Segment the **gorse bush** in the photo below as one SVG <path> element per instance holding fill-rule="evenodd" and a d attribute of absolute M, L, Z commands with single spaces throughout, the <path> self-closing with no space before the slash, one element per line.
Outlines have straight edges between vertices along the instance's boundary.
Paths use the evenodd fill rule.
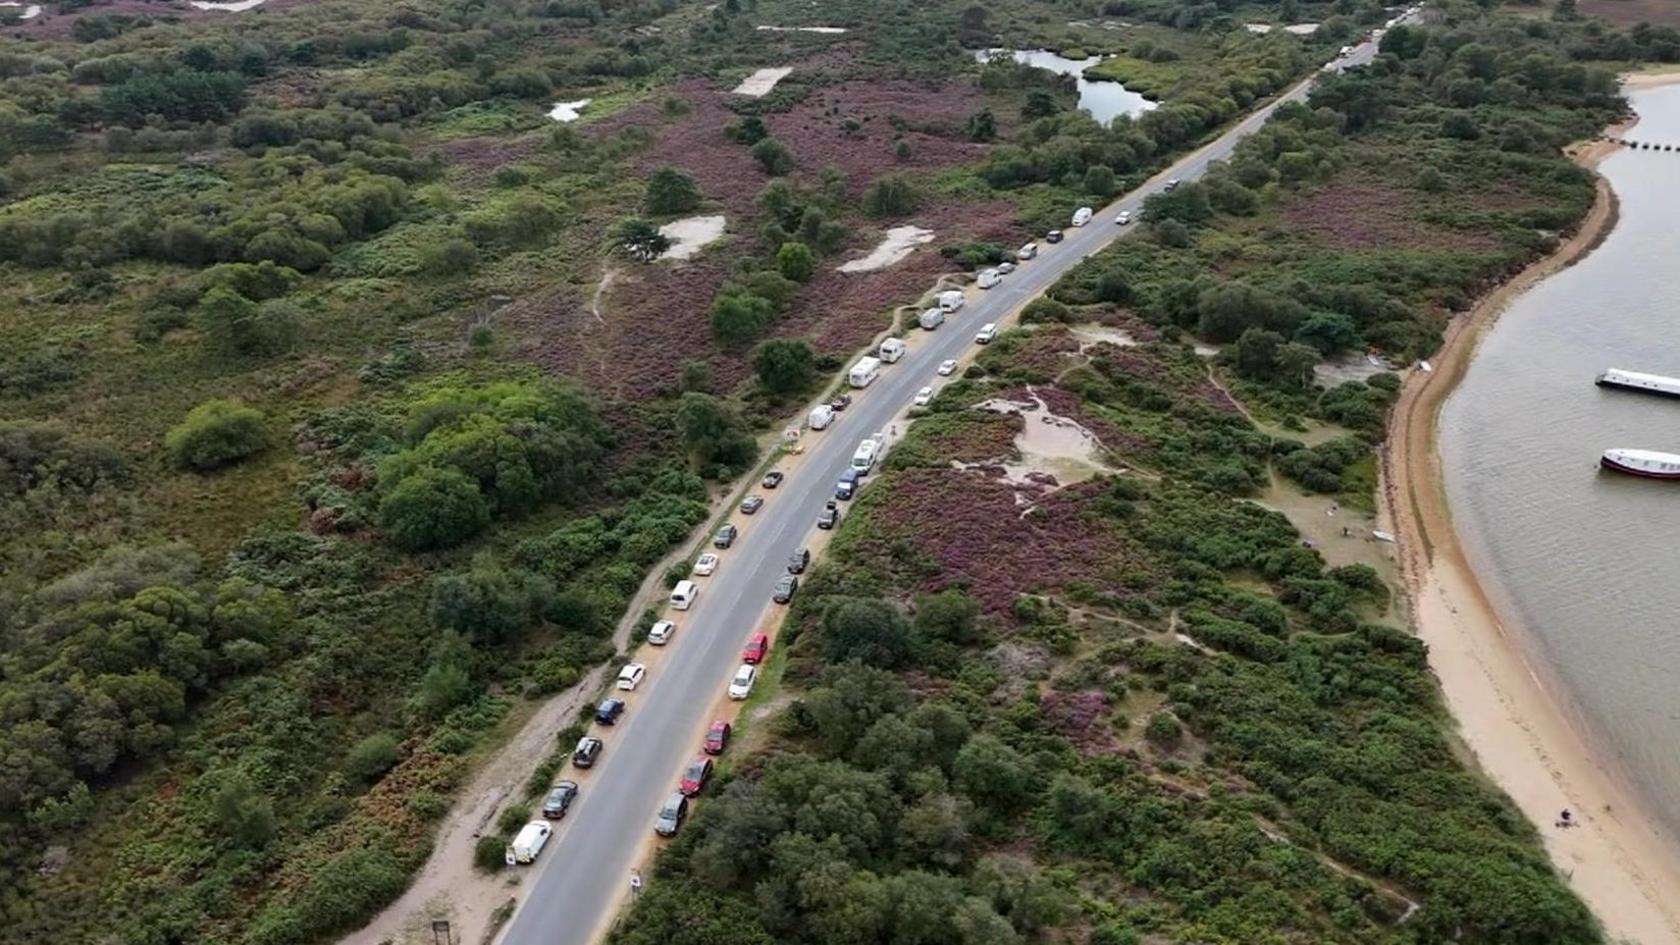
<path fill-rule="evenodd" d="M 181 423 L 169 431 L 165 438 L 165 448 L 175 463 L 201 470 L 210 470 L 236 462 L 262 451 L 268 447 L 269 441 L 265 415 L 260 411 L 235 401 L 212 399 L 193 409 Z"/>

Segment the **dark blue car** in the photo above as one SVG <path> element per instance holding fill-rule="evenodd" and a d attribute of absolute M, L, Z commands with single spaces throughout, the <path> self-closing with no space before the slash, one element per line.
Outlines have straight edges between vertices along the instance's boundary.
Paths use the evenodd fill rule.
<path fill-rule="evenodd" d="M 625 704 L 621 699 L 609 698 L 599 704 L 595 717 L 597 722 L 603 725 L 613 725 L 624 710 Z"/>

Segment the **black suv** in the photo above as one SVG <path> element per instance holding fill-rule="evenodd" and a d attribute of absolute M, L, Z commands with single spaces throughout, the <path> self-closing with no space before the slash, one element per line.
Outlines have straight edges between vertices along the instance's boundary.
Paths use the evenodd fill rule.
<path fill-rule="evenodd" d="M 591 736 L 586 736 L 580 739 L 572 754 L 572 763 L 576 768 L 586 769 L 591 767 L 605 746 L 601 739 Z"/>
<path fill-rule="evenodd" d="M 790 574 L 781 577 L 776 584 L 773 593 L 773 599 L 776 603 L 785 604 L 790 602 L 799 585 L 799 578 Z"/>
<path fill-rule="evenodd" d="M 790 556 L 787 565 L 787 573 L 796 575 L 804 573 L 810 562 L 811 555 L 807 548 L 800 548 Z"/>
<path fill-rule="evenodd" d="M 557 783 L 547 796 L 542 808 L 542 816 L 546 819 L 558 819 L 562 818 L 579 793 L 579 786 L 575 781 L 564 780 Z"/>

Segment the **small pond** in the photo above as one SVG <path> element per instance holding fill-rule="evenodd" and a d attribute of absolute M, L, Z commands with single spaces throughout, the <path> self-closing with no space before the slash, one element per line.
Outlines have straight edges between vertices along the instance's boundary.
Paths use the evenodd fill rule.
<path fill-rule="evenodd" d="M 1145 99 L 1141 94 L 1128 90 L 1120 82 L 1105 80 L 1086 80 L 1083 72 L 1102 61 L 1100 56 L 1094 56 L 1079 60 L 1070 59 L 1047 50 L 1017 50 L 990 49 L 974 51 L 975 58 L 982 63 L 1000 55 L 1012 55 L 1015 61 L 1061 74 L 1076 77 L 1079 107 L 1105 126 L 1121 115 L 1138 116 L 1157 107 L 1157 103 Z"/>

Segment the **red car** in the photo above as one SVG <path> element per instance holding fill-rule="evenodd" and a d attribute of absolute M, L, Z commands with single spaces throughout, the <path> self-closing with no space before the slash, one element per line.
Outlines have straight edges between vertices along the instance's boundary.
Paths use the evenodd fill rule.
<path fill-rule="evenodd" d="M 743 649 L 741 656 L 743 662 L 749 664 L 760 664 L 765 658 L 770 647 L 766 633 L 758 633 L 753 636 Z"/>
<path fill-rule="evenodd" d="M 731 735 L 732 727 L 727 721 L 718 720 L 713 722 L 708 731 L 703 744 L 703 750 L 709 755 L 718 755 L 724 751 Z"/>
<path fill-rule="evenodd" d="M 703 790 L 713 771 L 713 762 L 710 757 L 703 755 L 694 759 L 687 768 L 680 782 L 679 790 L 683 795 L 691 797 L 697 795 Z"/>

